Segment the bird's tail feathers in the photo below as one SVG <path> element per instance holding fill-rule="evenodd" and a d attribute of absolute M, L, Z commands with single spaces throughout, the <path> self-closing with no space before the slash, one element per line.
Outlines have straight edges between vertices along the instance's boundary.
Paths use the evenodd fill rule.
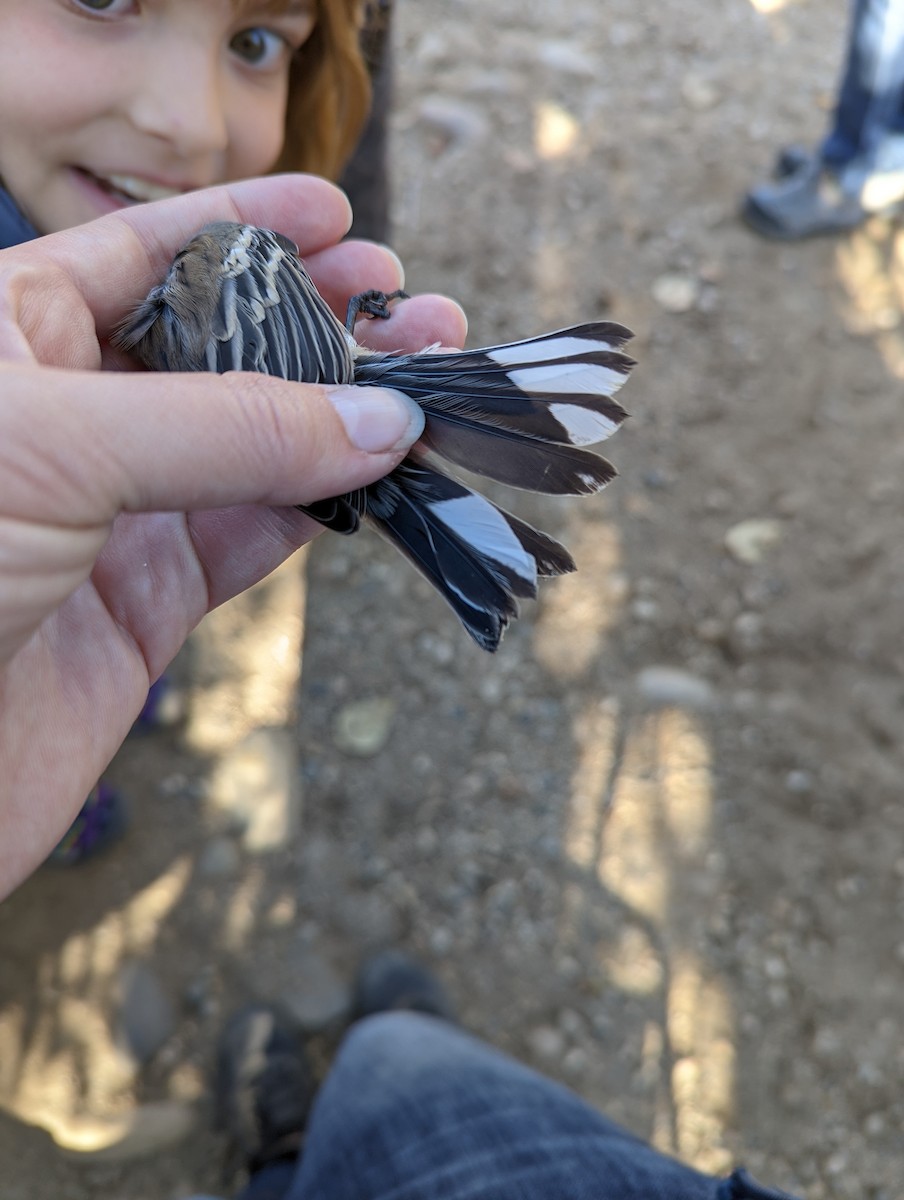
<path fill-rule="evenodd" d="M 621 350 L 631 335 L 625 327 L 608 321 L 578 326 L 510 344 L 463 352 L 394 356 L 361 356 L 356 362 L 356 380 L 396 388 L 420 402 L 428 418 L 422 444 L 433 453 L 475 473 L 511 486 L 549 494 L 589 494 L 600 490 L 616 473 L 604 458 L 581 448 L 611 436 L 627 415 L 614 396 L 635 363 Z"/>
<path fill-rule="evenodd" d="M 494 652 L 509 621 L 518 615 L 518 599 L 536 597 L 538 576 L 560 575 L 575 569 L 571 556 L 555 540 L 508 513 L 464 485 L 422 463 L 407 459 L 391 474 L 368 489 L 367 518 L 414 564 L 448 602 L 474 640 L 483 648 Z"/>

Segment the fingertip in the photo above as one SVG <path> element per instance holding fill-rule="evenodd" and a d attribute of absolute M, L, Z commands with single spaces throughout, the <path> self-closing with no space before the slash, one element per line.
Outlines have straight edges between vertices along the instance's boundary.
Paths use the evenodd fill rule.
<path fill-rule="evenodd" d="M 392 453 L 409 449 L 424 431 L 425 413 L 413 399 L 393 389 L 352 385 L 326 387 L 326 392 L 331 404 L 341 420 L 350 443 L 357 449 L 372 454 Z"/>
<path fill-rule="evenodd" d="M 403 262 L 395 251 L 389 246 L 384 243 L 376 243 L 380 248 L 390 259 L 395 267 L 397 275 L 397 280 L 396 289 L 391 290 L 404 290 L 405 284 L 405 271 Z"/>

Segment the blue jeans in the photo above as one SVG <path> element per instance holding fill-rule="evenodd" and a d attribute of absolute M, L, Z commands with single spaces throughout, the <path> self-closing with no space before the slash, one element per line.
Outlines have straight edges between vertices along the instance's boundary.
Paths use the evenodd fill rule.
<path fill-rule="evenodd" d="M 297 1163 L 275 1163 L 254 1174 L 239 1200 L 785 1200 L 788 1195 L 761 1187 L 740 1170 L 721 1182 L 663 1155 L 594 1111 L 574 1094 L 438 1019 L 406 1013 L 375 1015 L 352 1027 L 314 1104 L 303 1153 Z"/>
<path fill-rule="evenodd" d="M 854 0 L 846 61 L 836 104 L 833 125 L 821 148 L 822 160 L 837 173 L 845 190 L 857 194 L 869 174 L 904 170 L 904 0 Z"/>

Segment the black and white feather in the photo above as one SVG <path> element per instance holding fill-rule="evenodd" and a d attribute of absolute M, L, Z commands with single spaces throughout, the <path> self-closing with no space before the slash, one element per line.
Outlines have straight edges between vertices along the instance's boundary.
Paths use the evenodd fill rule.
<path fill-rule="evenodd" d="M 252 370 L 302 382 L 355 383 L 391 387 L 415 399 L 426 413 L 423 438 L 398 468 L 366 489 L 304 507 L 304 511 L 337 532 L 354 533 L 364 517 L 400 549 L 449 603 L 476 642 L 495 651 L 508 622 L 518 615 L 518 599 L 536 597 L 538 579 L 570 572 L 576 567 L 566 548 L 483 497 L 441 469 L 445 461 L 507 485 L 546 494 L 579 495 L 596 493 L 616 475 L 610 463 L 585 447 L 610 437 L 627 415 L 614 397 L 634 364 L 623 351 L 631 331 L 612 322 L 590 323 L 509 344 L 453 353 L 384 354 L 359 346 L 316 290 L 291 240 L 271 231 L 225 222 L 207 226 L 178 253 L 164 282 L 151 292 L 119 333 L 117 341 L 152 369 L 176 371 Z M 364 312 L 387 316 L 385 297 L 367 293 Z"/>

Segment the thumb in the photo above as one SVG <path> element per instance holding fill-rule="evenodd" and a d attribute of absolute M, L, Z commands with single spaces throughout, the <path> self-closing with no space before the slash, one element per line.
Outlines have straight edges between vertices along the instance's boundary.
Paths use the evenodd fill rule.
<path fill-rule="evenodd" d="M 257 374 L 130 374 L 70 372 L 29 367 L 25 386 L 5 390 L 4 439 L 19 465 L 14 477 L 30 494 L 5 498 L 27 518 L 79 525 L 109 520 L 122 511 L 188 511 L 246 504 L 292 505 L 308 503 L 362 487 L 391 471 L 423 430 L 424 416 L 418 405 L 400 393 L 383 388 L 299 384 Z"/>

